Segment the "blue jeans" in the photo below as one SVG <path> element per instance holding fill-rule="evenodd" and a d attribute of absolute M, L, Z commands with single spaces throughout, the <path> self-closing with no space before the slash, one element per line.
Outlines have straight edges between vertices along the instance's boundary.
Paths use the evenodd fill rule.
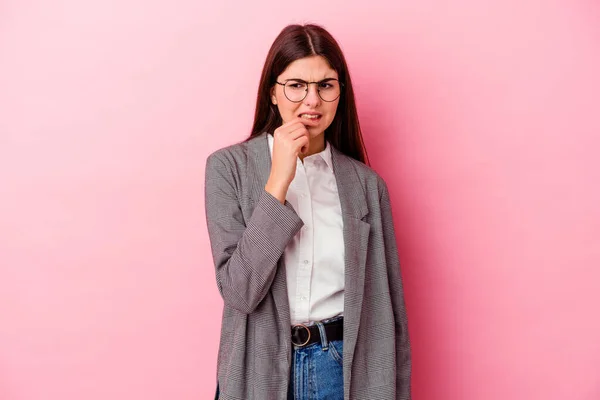
<path fill-rule="evenodd" d="M 293 347 L 292 360 L 288 393 L 288 400 L 343 400 L 344 395 L 343 388 L 343 340 L 328 341 L 322 323 L 317 322 L 321 337 L 321 342 L 304 347 Z M 219 398 L 219 389 L 217 384 L 215 400 Z"/>
<path fill-rule="evenodd" d="M 312 344 L 305 347 L 294 347 L 293 351 L 288 394 L 288 400 L 343 400 L 344 396 L 343 385 L 343 370 L 342 366 L 343 354 L 343 340 L 328 341 L 322 323 L 317 322 L 321 337 L 321 342 Z"/>

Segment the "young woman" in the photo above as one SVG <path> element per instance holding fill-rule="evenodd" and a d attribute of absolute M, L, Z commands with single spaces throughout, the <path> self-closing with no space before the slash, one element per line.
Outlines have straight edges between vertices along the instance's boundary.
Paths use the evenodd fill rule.
<path fill-rule="evenodd" d="M 367 165 L 349 72 L 340 47 L 327 31 L 316 25 L 289 25 L 279 34 L 268 53 L 259 86 L 254 124 L 251 135 L 243 142 L 216 151 L 207 158 L 205 189 L 206 217 L 216 271 L 217 285 L 224 301 L 217 370 L 217 399 L 229 400 L 343 399 L 385 400 L 410 399 L 411 356 L 404 299 L 388 189 L 381 177 Z"/>

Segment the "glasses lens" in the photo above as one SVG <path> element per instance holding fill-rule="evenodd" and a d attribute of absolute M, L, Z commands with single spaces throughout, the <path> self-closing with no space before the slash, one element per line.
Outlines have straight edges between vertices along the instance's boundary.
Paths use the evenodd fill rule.
<path fill-rule="evenodd" d="M 334 80 L 327 81 L 319 82 L 318 86 L 319 94 L 324 101 L 333 101 L 337 99 L 340 95 L 340 85 L 338 81 Z"/>
<path fill-rule="evenodd" d="M 306 95 L 307 91 L 307 84 L 303 82 L 293 81 L 288 81 L 284 87 L 285 95 L 290 101 L 294 102 L 298 102 L 303 100 Z"/>

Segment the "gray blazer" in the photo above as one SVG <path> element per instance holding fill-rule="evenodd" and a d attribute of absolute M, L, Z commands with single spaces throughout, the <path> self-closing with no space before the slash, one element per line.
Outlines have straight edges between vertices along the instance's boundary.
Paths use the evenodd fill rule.
<path fill-rule="evenodd" d="M 216 281 L 224 302 L 217 371 L 221 400 L 286 400 L 292 355 L 290 314 L 283 255 L 286 245 L 304 224 L 289 203 L 282 204 L 263 189 L 270 174 L 271 162 L 266 133 L 247 141 L 223 148 L 209 155 L 206 165 L 205 188 L 206 218 L 216 272 Z M 345 249 L 345 281 L 343 367 L 345 400 L 379 400 L 410 399 L 411 356 L 404 297 L 388 189 L 382 178 L 368 166 L 345 155 L 332 146 L 332 161 L 342 208 Z"/>

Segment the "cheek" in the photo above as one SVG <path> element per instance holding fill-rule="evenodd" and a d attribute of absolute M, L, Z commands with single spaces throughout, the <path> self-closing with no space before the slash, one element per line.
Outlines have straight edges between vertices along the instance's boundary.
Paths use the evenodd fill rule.
<path fill-rule="evenodd" d="M 282 115 L 295 117 L 294 116 L 296 115 L 298 108 L 298 106 L 294 103 L 288 102 L 290 101 L 286 101 L 280 104 L 280 111 Z"/>
<path fill-rule="evenodd" d="M 297 113 L 298 107 L 293 103 L 288 102 L 290 101 L 285 101 L 279 104 L 279 111 L 282 118 L 284 122 L 287 122 L 295 118 Z"/>
<path fill-rule="evenodd" d="M 327 111 L 328 116 L 331 121 L 334 119 L 337 111 L 338 105 L 338 103 L 334 103 L 336 104 L 331 104 Z"/>

